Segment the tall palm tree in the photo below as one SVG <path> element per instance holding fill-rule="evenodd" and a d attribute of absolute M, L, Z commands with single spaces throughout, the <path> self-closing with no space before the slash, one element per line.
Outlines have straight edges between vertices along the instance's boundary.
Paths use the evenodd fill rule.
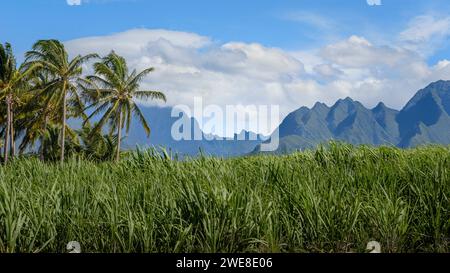
<path fill-rule="evenodd" d="M 30 97 L 26 103 L 22 108 L 22 113 L 25 117 L 19 120 L 19 126 L 24 132 L 24 133 L 20 147 L 20 152 L 24 152 L 28 148 L 33 148 L 38 140 L 40 144 L 39 151 L 39 156 L 42 161 L 44 160 L 45 149 L 46 139 L 49 134 L 48 130 L 50 125 L 54 124 L 58 124 L 61 119 L 55 101 L 55 95 L 57 90 L 52 90 L 53 85 L 49 84 L 54 81 L 51 76 L 43 71 L 36 71 L 30 81 L 32 91 L 27 93 Z"/>
<path fill-rule="evenodd" d="M 10 107 L 10 100 L 11 102 L 10 95 L 4 96 L 5 93 L 9 93 L 7 89 L 9 89 L 10 81 L 14 72 L 16 68 L 16 64 L 10 43 L 4 44 L 6 45 L 0 44 L 0 91 L 6 100 L 6 107 L 7 117 L 5 127 L 4 155 L 5 162 L 9 161 L 8 160 L 8 155 L 10 136 L 10 112 L 11 114 Z"/>
<path fill-rule="evenodd" d="M 45 71 L 37 71 L 31 83 L 34 87 L 35 93 L 34 91 L 33 97 L 26 106 L 24 110 L 28 113 L 28 118 L 24 120 L 25 133 L 20 149 L 25 150 L 28 146 L 33 147 L 36 141 L 39 139 L 40 145 L 39 152 L 39 156 L 42 161 L 44 160 L 45 140 L 45 136 L 48 135 L 47 131 L 50 118 L 57 119 L 56 111 L 53 104 L 50 103 L 52 95 L 56 93 L 55 90 L 47 91 L 53 87 L 49 83 L 53 81 L 50 74 Z M 49 94 L 51 96 L 45 96 L 45 94 Z"/>
<path fill-rule="evenodd" d="M 84 86 L 85 92 L 93 103 L 90 107 L 96 107 L 87 120 L 98 114 L 102 113 L 103 115 L 93 129 L 93 133 L 99 133 L 108 121 L 109 125 L 110 134 L 117 130 L 116 162 L 120 159 L 120 155 L 122 132 L 123 128 L 126 127 L 126 132 L 129 132 L 130 125 L 133 113 L 138 118 L 148 137 L 150 134 L 150 128 L 142 112 L 134 99 L 144 100 L 149 99 L 156 99 L 166 101 L 166 97 L 162 92 L 156 91 L 140 90 L 140 84 L 145 77 L 155 69 L 153 68 L 148 68 L 138 73 L 135 69 L 130 73 L 125 59 L 113 51 L 99 62 L 94 64 L 95 75 L 87 77 L 90 84 Z"/>
<path fill-rule="evenodd" d="M 82 65 L 92 58 L 98 57 L 98 54 L 90 54 L 83 56 L 79 55 L 72 59 L 69 59 L 69 56 L 63 44 L 57 40 L 40 40 L 33 45 L 32 50 L 26 53 L 26 62 L 30 65 L 38 64 L 42 67 L 39 69 L 51 75 L 53 79 L 49 84 L 47 91 L 53 92 L 51 101 L 55 103 L 61 111 L 61 132 L 60 141 L 61 143 L 60 160 L 64 161 L 66 133 L 67 107 L 68 99 L 79 105 L 81 109 L 83 104 L 77 88 L 79 82 L 82 81 Z"/>
<path fill-rule="evenodd" d="M 41 66 L 38 64 L 27 65 L 23 64 L 17 70 L 16 61 L 10 44 L 6 43 L 4 47 L 1 43 L 0 46 L 0 99 L 5 99 L 6 103 L 6 111 L 7 118 L 5 128 L 4 159 L 5 163 L 8 161 L 10 146 L 11 144 L 11 151 L 14 157 L 15 152 L 14 113 L 14 105 L 20 102 L 21 97 L 28 85 L 27 78 L 36 68 Z"/>

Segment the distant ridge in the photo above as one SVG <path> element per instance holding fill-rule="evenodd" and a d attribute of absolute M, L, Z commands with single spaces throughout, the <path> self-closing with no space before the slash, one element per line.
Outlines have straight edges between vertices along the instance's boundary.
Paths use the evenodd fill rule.
<path fill-rule="evenodd" d="M 149 139 L 137 122 L 132 122 L 132 127 L 130 130 L 130 134 L 125 140 L 125 149 L 133 149 L 137 147 L 147 147 L 164 148 L 168 151 L 184 156 L 194 156 L 203 153 L 203 155 L 229 157 L 243 155 L 251 153 L 257 145 L 261 143 L 263 139 L 268 139 L 260 135 L 247 131 L 243 131 L 239 134 L 235 134 L 234 138 L 230 138 L 226 140 L 207 140 L 207 137 L 216 137 L 201 132 L 198 122 L 194 118 L 190 118 L 186 115 L 182 115 L 181 118 L 185 120 L 184 124 L 190 124 L 191 128 L 191 136 L 194 136 L 193 132 L 198 130 L 202 135 L 203 140 L 185 140 L 177 141 L 172 138 L 171 131 L 173 125 L 181 117 L 171 117 L 172 108 L 168 107 L 143 107 L 142 111 L 144 115 L 149 122 L 151 129 L 151 134 Z M 239 140 L 246 139 L 246 141 Z"/>
<path fill-rule="evenodd" d="M 350 98 L 340 99 L 331 107 L 318 101 L 312 108 L 302 107 L 288 115 L 279 126 L 280 140 L 280 145 L 276 153 L 289 153 L 293 151 L 314 148 L 319 144 L 333 140 L 338 140 L 353 144 L 386 145 L 396 146 L 402 148 L 413 147 L 424 144 L 450 144 L 450 81 L 438 81 L 417 92 L 415 96 L 399 111 L 390 108 L 381 102 L 372 109 L 368 109 L 359 102 Z M 258 140 L 238 141 L 236 134 L 233 140 L 222 140 L 174 141 L 171 136 L 171 127 L 176 118 L 171 117 L 171 108 L 148 107 L 143 109 L 144 113 L 152 128 L 151 138 L 147 138 L 143 131 L 138 127 L 137 122 L 133 122 L 130 134 L 125 141 L 127 148 L 134 148 L 138 146 L 150 147 L 148 146 L 164 147 L 173 152 L 188 155 L 197 155 L 201 149 L 204 154 L 225 157 L 242 155 L 259 152 L 262 136 L 258 136 Z M 192 130 L 199 128 L 198 122 L 194 119 L 190 119 Z M 240 134 L 254 134 L 244 131 Z"/>
<path fill-rule="evenodd" d="M 280 146 L 276 153 L 287 153 L 297 150 L 302 150 L 315 147 L 319 144 L 332 140 L 338 140 L 353 144 L 388 145 L 397 146 L 402 148 L 413 147 L 424 144 L 437 144 L 450 145 L 450 81 L 440 81 L 432 83 L 421 90 L 399 111 L 389 108 L 382 101 L 374 109 L 367 109 L 360 103 L 349 98 L 338 100 L 331 108 L 322 103 L 316 103 L 313 108 L 302 107 L 288 115 L 279 126 L 280 138 Z M 260 150 L 259 146 L 254 150 L 254 154 Z"/>

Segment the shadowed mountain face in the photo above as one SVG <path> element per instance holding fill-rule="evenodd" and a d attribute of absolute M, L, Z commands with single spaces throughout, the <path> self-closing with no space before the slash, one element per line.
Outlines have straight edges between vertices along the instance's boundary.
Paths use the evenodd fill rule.
<path fill-rule="evenodd" d="M 339 140 L 354 144 L 387 145 L 394 145 L 403 148 L 432 143 L 450 145 L 450 81 L 438 81 L 419 91 L 407 104 L 401 111 L 390 109 L 380 102 L 374 109 L 367 109 L 360 103 L 349 98 L 337 101 L 335 105 L 329 107 L 324 104 L 318 103 L 311 109 L 303 107 L 287 116 L 279 127 L 280 137 L 280 146 L 276 153 L 284 153 L 311 148 L 330 140 Z M 257 147 L 254 152 L 258 152 L 260 147 Z"/>
<path fill-rule="evenodd" d="M 450 144 L 450 81 L 438 81 L 419 91 L 407 104 L 397 117 L 397 121 L 400 129 L 401 142 L 399 144 L 400 147 L 406 147 L 415 146 L 426 143 L 433 143 Z"/>

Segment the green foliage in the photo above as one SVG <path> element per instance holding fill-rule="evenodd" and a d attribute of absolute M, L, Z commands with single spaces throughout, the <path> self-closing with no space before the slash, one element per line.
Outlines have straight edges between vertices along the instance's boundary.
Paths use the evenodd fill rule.
<path fill-rule="evenodd" d="M 148 68 L 139 73 L 135 70 L 130 73 L 125 59 L 117 54 L 113 51 L 99 62 L 94 64 L 94 68 L 96 75 L 88 76 L 86 83 L 82 88 L 88 101 L 92 102 L 91 107 L 96 107 L 87 120 L 98 114 L 103 114 L 100 120 L 91 131 L 91 134 L 100 134 L 106 123 L 109 123 L 109 131 L 111 136 L 117 130 L 117 153 L 116 160 L 119 160 L 120 154 L 121 133 L 124 127 L 126 127 L 126 132 L 129 132 L 132 115 L 136 116 L 147 134 L 150 135 L 150 128 L 143 114 L 135 100 L 138 99 L 157 99 L 166 101 L 166 97 L 163 93 L 156 91 L 146 91 L 140 90 L 140 82 L 155 68 Z"/>
<path fill-rule="evenodd" d="M 20 154 L 32 151 L 39 145 L 40 160 L 54 161 L 58 158 L 64 162 L 65 155 L 82 157 L 95 160 L 111 160 L 114 152 L 118 161 L 120 153 L 121 134 L 124 126 L 128 134 L 133 114 L 137 117 L 148 135 L 151 129 L 134 99 L 155 99 L 166 100 L 165 94 L 157 91 L 139 90 L 140 82 L 155 68 L 148 68 L 139 73 L 135 69 L 130 73 L 125 59 L 113 52 L 93 65 L 95 74 L 87 77 L 83 77 L 83 66 L 92 59 L 100 58 L 97 54 L 79 55 L 70 59 L 63 43 L 57 40 L 38 40 L 25 55 L 25 62 L 17 69 L 11 44 L 0 44 L 0 101 L 5 101 L 0 106 L 0 137 L 4 137 L 3 146 L 3 162 L 7 163 L 10 155 L 14 158 L 16 154 L 16 138 L 20 139 L 19 150 Z M 66 123 L 69 118 L 83 122 L 82 130 L 74 130 Z M 89 125 L 90 119 L 98 115 L 103 115 L 93 128 Z M 86 112 L 90 107 L 96 107 L 89 117 Z M 103 135 L 104 129 L 109 129 L 109 135 Z M 86 107 L 87 102 L 90 106 Z"/>
<path fill-rule="evenodd" d="M 98 58 L 98 54 L 89 54 L 85 56 L 79 55 L 70 60 L 64 45 L 59 40 L 39 40 L 33 45 L 32 50 L 25 53 L 26 61 L 25 66 L 29 66 L 40 65 L 40 73 L 51 75 L 52 81 L 46 84 L 40 95 L 47 97 L 46 102 L 52 104 L 52 106 L 62 112 L 61 129 L 61 134 L 60 141 L 61 145 L 60 160 L 64 161 L 65 152 L 66 132 L 67 106 L 71 106 L 75 110 L 74 114 L 78 117 L 83 117 L 84 104 L 78 89 L 79 84 L 86 81 L 82 76 L 83 68 L 83 64 L 94 58 Z M 47 104 L 43 108 L 48 108 L 51 106 Z"/>
<path fill-rule="evenodd" d="M 372 240 L 380 241 L 384 252 L 450 252 L 450 147 L 435 146 L 406 150 L 388 147 L 355 147 L 334 143 L 316 150 L 283 156 L 257 156 L 228 159 L 202 157 L 180 161 L 171 159 L 167 153 L 159 153 L 152 150 L 138 151 L 127 155 L 118 163 L 101 163 L 73 158 L 63 165 L 43 163 L 35 158 L 20 159 L 0 168 L 0 252 L 64 252 L 68 241 L 80 241 L 83 252 L 351 252 L 363 252 L 367 243 Z"/>

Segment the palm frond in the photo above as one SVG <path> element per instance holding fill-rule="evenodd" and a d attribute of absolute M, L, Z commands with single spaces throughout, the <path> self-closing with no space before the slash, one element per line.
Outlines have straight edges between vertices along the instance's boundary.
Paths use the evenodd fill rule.
<path fill-rule="evenodd" d="M 134 96 L 138 99 L 144 100 L 149 99 L 154 99 L 161 100 L 165 102 L 167 101 L 165 94 L 159 91 L 135 91 L 134 94 Z"/>
<path fill-rule="evenodd" d="M 145 131 L 148 137 L 149 136 L 150 136 L 151 131 L 150 127 L 147 122 L 144 115 L 143 114 L 139 107 L 135 104 L 134 104 L 132 109 L 134 114 L 139 120 Z"/>
<path fill-rule="evenodd" d="M 152 67 L 144 70 L 135 76 L 130 78 L 127 82 L 127 86 L 129 86 L 133 88 L 138 88 L 139 85 L 144 78 L 145 77 L 156 69 Z"/>

